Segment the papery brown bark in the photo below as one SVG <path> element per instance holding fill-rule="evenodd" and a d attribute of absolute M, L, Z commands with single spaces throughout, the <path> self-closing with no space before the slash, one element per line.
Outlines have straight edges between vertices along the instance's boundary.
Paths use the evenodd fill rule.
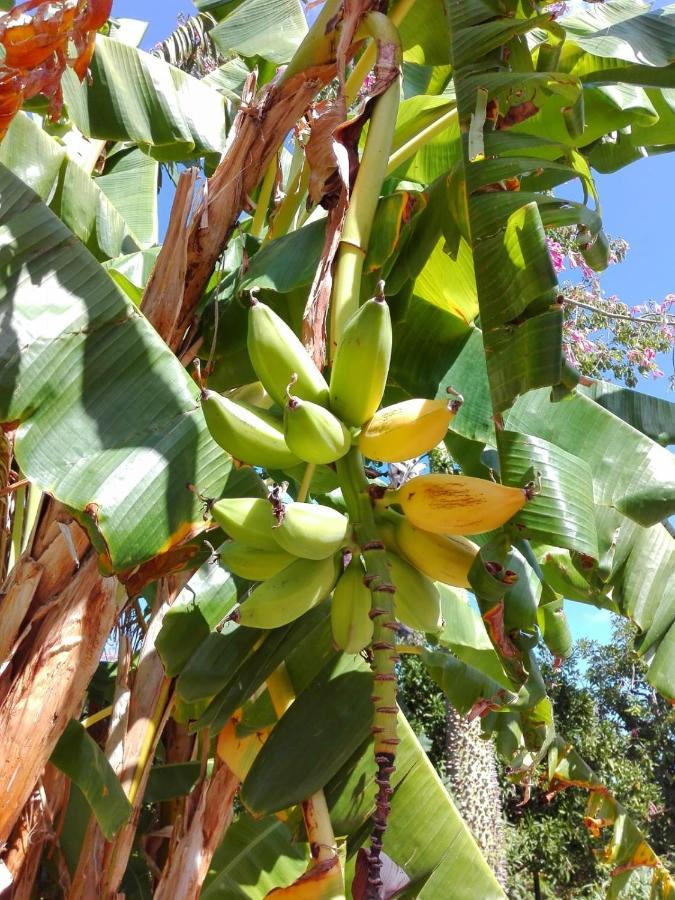
<path fill-rule="evenodd" d="M 0 805 L 0 844 L 5 842 L 63 730 L 70 719 L 78 714 L 86 688 L 98 664 L 102 650 L 115 618 L 115 579 L 100 578 L 95 553 L 90 552 L 75 575 L 54 599 L 54 604 L 26 640 L 27 646 L 21 648 L 21 665 L 0 706 L 0 770 L 3 780 L 3 801 Z"/>
<path fill-rule="evenodd" d="M 51 845 L 50 853 L 56 854 L 57 868 L 61 877 L 62 888 L 67 886 L 68 873 L 59 851 L 55 846 L 58 840 L 57 832 L 59 816 L 68 795 L 67 778 L 53 766 L 48 765 L 40 782 L 29 801 L 25 806 L 9 840 L 5 859 L 5 863 L 12 878 L 12 886 L 7 895 L 13 900 L 29 900 L 33 895 L 33 886 L 41 857 L 46 845 Z M 5 900 L 5 895 L 0 893 L 0 900 Z"/>
<path fill-rule="evenodd" d="M 114 772 L 119 776 L 123 765 L 123 743 L 127 727 L 130 694 L 129 675 L 131 660 L 131 649 L 128 637 L 123 633 L 119 638 L 118 653 L 118 667 L 113 702 L 113 706 L 105 748 L 105 754 Z M 82 843 L 76 871 L 73 876 L 68 898 L 82 900 L 96 900 L 101 896 L 100 885 L 104 870 L 103 865 L 106 846 L 106 840 L 95 817 L 91 814 Z"/>
<path fill-rule="evenodd" d="M 298 119 L 303 114 L 318 92 L 335 74 L 335 64 L 310 69 L 281 82 L 265 86 L 258 94 L 254 94 L 255 81 L 250 78 L 242 97 L 242 105 L 235 118 L 229 137 L 228 147 L 213 176 L 209 179 L 201 200 L 194 213 L 187 237 L 187 263 L 181 309 L 174 338 L 168 343 L 174 350 L 178 348 L 191 321 L 207 283 L 243 209 L 275 154 Z"/>
<path fill-rule="evenodd" d="M 143 797 L 154 754 L 171 707 L 170 682 L 166 677 L 155 643 L 165 615 L 189 576 L 185 575 L 179 578 L 171 577 L 160 592 L 160 605 L 153 615 L 142 647 L 131 690 L 127 724 L 124 738 L 123 757 L 118 773 L 121 783 L 131 802 L 133 811 L 130 821 L 124 825 L 111 844 L 106 845 L 99 881 L 97 897 L 110 898 L 115 896 L 127 866 L 135 835 Z"/>
<path fill-rule="evenodd" d="M 182 837 L 173 848 L 155 892 L 153 900 L 191 900 L 198 897 L 214 853 L 233 817 L 233 800 L 239 785 L 239 780 L 226 765 L 218 762 L 210 778 L 195 789 L 199 793 L 194 808 L 190 821 Z"/>

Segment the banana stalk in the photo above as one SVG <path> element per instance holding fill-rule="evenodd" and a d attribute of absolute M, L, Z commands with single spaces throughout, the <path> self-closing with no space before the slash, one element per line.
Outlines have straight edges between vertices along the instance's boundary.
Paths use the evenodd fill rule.
<path fill-rule="evenodd" d="M 371 617 L 373 621 L 372 657 L 374 714 L 372 729 L 374 736 L 374 750 L 377 769 L 375 780 L 378 787 L 376 796 L 370 850 L 368 856 L 370 898 L 380 898 L 381 850 L 389 813 L 391 792 L 390 779 L 395 767 L 396 750 L 399 743 L 397 735 L 397 691 L 395 666 L 399 659 L 395 643 L 395 635 L 398 627 L 394 613 L 394 600 L 395 588 L 390 576 L 385 547 L 378 533 L 363 466 L 363 459 L 357 448 L 353 448 L 336 465 L 349 515 L 365 563 L 366 577 L 371 593 Z"/>

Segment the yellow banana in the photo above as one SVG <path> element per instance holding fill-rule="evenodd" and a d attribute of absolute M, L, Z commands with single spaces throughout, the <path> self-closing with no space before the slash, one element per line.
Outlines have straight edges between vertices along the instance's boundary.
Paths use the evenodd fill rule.
<path fill-rule="evenodd" d="M 296 502 L 287 505 L 280 525 L 274 529 L 274 536 L 279 545 L 289 553 L 305 559 L 318 560 L 331 556 L 347 542 L 349 530 L 349 520 L 336 510 L 317 504 Z"/>
<path fill-rule="evenodd" d="M 232 717 L 218 735 L 216 749 L 218 756 L 223 760 L 238 779 L 243 781 L 272 730 L 272 726 L 267 726 L 256 732 L 239 737 L 237 733 L 237 727 L 243 716 L 243 712 L 240 708 Z"/>
<path fill-rule="evenodd" d="M 275 531 L 273 527 L 276 523 L 272 506 L 268 500 L 253 498 L 230 498 L 216 501 L 210 509 L 213 518 L 231 538 L 258 549 L 278 552 L 280 547 L 275 538 Z"/>
<path fill-rule="evenodd" d="M 386 462 L 396 462 L 420 456 L 432 449 L 443 439 L 461 401 L 411 399 L 379 410 L 362 429 L 359 439 L 359 446 L 362 453 L 369 458 Z"/>
<path fill-rule="evenodd" d="M 392 553 L 387 553 L 393 583 L 396 589 L 394 596 L 394 604 L 397 619 L 412 630 L 428 633 L 437 633 L 442 630 L 443 624 L 440 594 L 434 583 L 424 575 L 404 560 Z"/>
<path fill-rule="evenodd" d="M 371 418 L 380 405 L 386 384 L 391 355 L 392 331 L 389 309 L 382 295 L 367 301 L 348 321 L 336 350 L 330 381 L 330 407 L 344 422 L 358 427 Z"/>
<path fill-rule="evenodd" d="M 338 573 L 338 564 L 334 556 L 317 561 L 305 559 L 297 560 L 269 579 L 258 585 L 238 609 L 238 619 L 241 624 L 250 627 L 265 629 L 277 628 L 294 621 L 328 596 L 334 587 Z"/>
<path fill-rule="evenodd" d="M 278 547 L 274 550 L 264 550 L 236 541 L 230 541 L 219 548 L 220 560 L 227 569 L 236 575 L 251 581 L 263 581 L 273 576 L 294 561 L 295 557 Z"/>
<path fill-rule="evenodd" d="M 216 442 L 235 458 L 246 463 L 267 468 L 281 468 L 298 464 L 300 460 L 288 447 L 284 436 L 282 423 L 270 413 L 254 407 L 235 402 L 211 390 L 203 390 L 202 395 L 202 408 L 208 429 Z"/>
<path fill-rule="evenodd" d="M 291 328 L 266 304 L 254 300 L 249 310 L 247 346 L 252 365 L 266 390 L 280 406 L 284 405 L 287 387 L 293 374 L 297 373 L 296 393 L 302 398 L 326 406 L 328 401 L 328 386 L 311 358 Z"/>
<path fill-rule="evenodd" d="M 461 536 L 447 536 L 426 531 L 416 527 L 406 517 L 401 517 L 396 532 L 396 541 L 399 551 L 408 561 L 432 580 L 458 587 L 470 587 L 468 574 L 479 549 L 473 542 Z"/>
<path fill-rule="evenodd" d="M 284 435 L 290 450 L 306 462 L 316 464 L 325 464 L 333 462 L 346 454 L 351 446 L 351 435 L 345 427 L 333 414 L 323 407 L 310 401 L 305 401 L 289 393 L 284 412 Z"/>
<path fill-rule="evenodd" d="M 430 474 L 413 478 L 381 501 L 384 505 L 399 504 L 410 521 L 420 529 L 440 534 L 453 535 L 469 535 L 487 532 L 503 525 L 517 513 L 534 494 L 530 487 L 522 488 L 509 487 L 486 480 L 467 476 L 447 474 Z"/>
<path fill-rule="evenodd" d="M 371 643 L 373 633 L 373 622 L 369 615 L 371 608 L 371 592 L 365 585 L 363 580 L 365 574 L 360 559 L 355 558 L 337 582 L 331 602 L 331 621 L 333 638 L 338 647 L 348 653 L 358 653 Z"/>

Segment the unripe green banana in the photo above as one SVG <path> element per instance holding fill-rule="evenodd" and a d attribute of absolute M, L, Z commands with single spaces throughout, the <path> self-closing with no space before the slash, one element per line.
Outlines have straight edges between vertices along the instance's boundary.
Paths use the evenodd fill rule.
<path fill-rule="evenodd" d="M 349 530 L 349 520 L 340 513 L 328 507 L 316 504 L 296 502 L 287 505 L 280 525 L 274 529 L 274 536 L 279 546 L 293 555 L 307 559 L 320 560 L 333 555 L 347 542 Z"/>
<path fill-rule="evenodd" d="M 328 401 L 328 386 L 311 358 L 291 328 L 266 304 L 254 300 L 249 310 L 247 347 L 252 364 L 260 380 L 267 391 L 282 408 L 286 397 L 286 389 L 294 372 L 298 375 L 296 390 L 299 397 L 326 406 Z"/>
<path fill-rule="evenodd" d="M 544 641 L 548 649 L 556 658 L 567 658 L 571 655 L 573 647 L 573 640 L 563 605 L 564 601 L 560 599 L 539 606 L 538 613 L 538 620 L 542 629 Z"/>
<path fill-rule="evenodd" d="M 391 356 L 392 332 L 389 309 L 383 296 L 377 296 L 360 307 L 347 323 L 336 349 L 330 380 L 330 407 L 347 424 L 359 426 L 370 419 L 379 407 L 385 388 Z"/>
<path fill-rule="evenodd" d="M 345 427 L 331 412 L 315 403 L 298 398 L 289 392 L 284 412 L 284 434 L 287 445 L 299 457 L 306 462 L 320 465 L 333 462 L 346 454 L 351 447 L 351 435 Z"/>
<path fill-rule="evenodd" d="M 281 468 L 298 464 L 301 460 L 289 449 L 284 437 L 282 423 L 271 414 L 260 409 L 243 404 L 237 403 L 210 390 L 203 390 L 202 395 L 202 408 L 208 429 L 216 442 L 235 458 L 246 463 L 267 468 Z"/>
<path fill-rule="evenodd" d="M 294 621 L 329 595 L 335 584 L 338 573 L 338 562 L 333 556 L 319 561 L 299 559 L 256 587 L 238 610 L 238 619 L 240 624 L 250 627 L 268 629 L 280 627 Z"/>
<path fill-rule="evenodd" d="M 275 575 L 293 562 L 297 558 L 279 548 L 275 550 L 263 550 L 238 541 L 229 541 L 218 549 L 219 557 L 224 566 L 233 574 L 251 581 L 263 581 Z"/>
<path fill-rule="evenodd" d="M 373 633 L 373 622 L 369 615 L 371 608 L 371 593 L 363 581 L 365 574 L 360 558 L 355 557 L 338 581 L 334 591 L 331 603 L 331 621 L 333 638 L 338 647 L 348 653 L 358 653 L 371 643 Z"/>
<path fill-rule="evenodd" d="M 276 532 L 273 527 L 276 523 L 272 506 L 268 500 L 253 498 L 229 498 L 217 501 L 212 506 L 210 511 L 213 518 L 232 539 L 262 550 L 279 551 L 280 547 L 275 536 Z"/>
<path fill-rule="evenodd" d="M 393 553 L 386 553 L 390 565 L 392 580 L 396 589 L 394 600 L 396 616 L 403 624 L 414 630 L 429 633 L 437 633 L 442 630 L 443 624 L 440 594 L 434 583 L 423 574 Z"/>
<path fill-rule="evenodd" d="M 247 404 L 247 405 L 262 409 L 269 409 L 273 404 L 273 400 L 268 394 L 260 381 L 256 381 L 250 383 L 244 384 L 226 391 L 225 396 L 234 402 Z"/>

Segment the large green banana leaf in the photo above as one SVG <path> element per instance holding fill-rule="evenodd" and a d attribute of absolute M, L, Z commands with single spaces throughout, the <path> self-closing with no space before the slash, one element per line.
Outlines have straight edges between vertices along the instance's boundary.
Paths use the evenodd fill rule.
<path fill-rule="evenodd" d="M 95 54 L 91 64 L 92 80 L 81 84 L 71 71 L 67 70 L 63 77 L 63 89 L 69 117 L 86 136 L 108 140 L 131 141 L 159 161 L 185 160 L 211 154 L 220 154 L 225 146 L 227 123 L 224 97 L 212 88 L 158 57 L 98 34 Z"/>
<path fill-rule="evenodd" d="M 228 830 L 213 858 L 201 895 L 202 900 L 236 900 L 242 898 L 261 900 L 274 888 L 291 884 L 306 868 L 309 855 L 306 845 L 293 842 L 290 830 L 283 822 L 273 816 L 256 820 L 243 813 Z"/>
<path fill-rule="evenodd" d="M 5 275 L 0 290 L 0 421 L 19 422 L 15 451 L 23 472 L 38 486 L 74 510 L 90 531 L 105 567 L 117 571 L 144 561 L 204 528 L 201 502 L 187 486 L 191 483 L 208 496 L 257 490 L 257 478 L 251 469 L 233 470 L 229 457 L 210 439 L 199 406 L 197 388 L 158 335 L 79 241 L 26 185 L 2 166 L 0 180 L 3 203 L 0 212 L 0 251 Z"/>
<path fill-rule="evenodd" d="M 70 229 L 98 259 L 103 260 L 134 252 L 157 241 L 156 193 L 157 163 L 136 149 L 115 154 L 107 174 L 95 179 L 74 160 L 68 158 L 66 147 L 56 139 L 51 137 L 28 115 L 21 113 L 16 116 L 0 146 L 0 162 L 36 191 Z"/>
<path fill-rule="evenodd" d="M 300 0 L 275 0 L 274 4 L 266 0 L 246 0 L 234 8 L 210 33 L 211 38 L 225 56 L 234 51 L 245 57 L 260 56 L 277 64 L 288 63 L 307 32 L 307 24 Z"/>
<path fill-rule="evenodd" d="M 675 404 L 667 400 L 603 381 L 597 381 L 589 388 L 577 388 L 581 393 L 585 394 L 636 429 L 664 446 L 675 443 Z"/>

